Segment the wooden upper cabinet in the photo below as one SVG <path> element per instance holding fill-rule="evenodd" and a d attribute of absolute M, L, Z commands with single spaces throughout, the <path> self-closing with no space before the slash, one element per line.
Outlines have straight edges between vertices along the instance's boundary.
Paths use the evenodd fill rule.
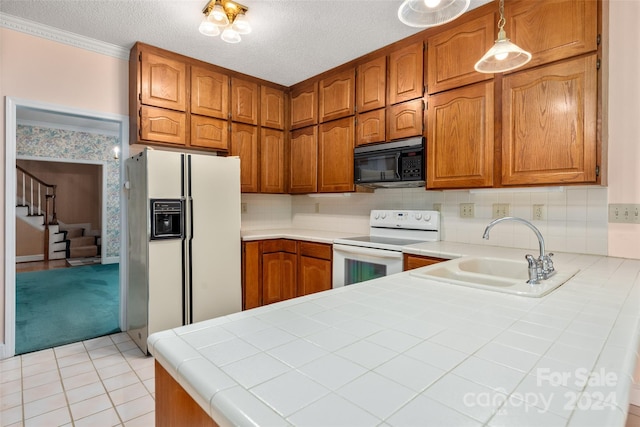
<path fill-rule="evenodd" d="M 187 67 L 185 63 L 167 56 L 163 56 L 143 50 L 140 57 L 141 63 L 141 90 L 140 97 L 142 104 L 175 110 L 180 111 L 186 111 Z"/>
<path fill-rule="evenodd" d="M 230 155 L 240 157 L 240 170 L 241 192 L 248 193 L 259 192 L 259 184 L 258 180 L 260 167 L 260 163 L 258 147 L 258 128 L 254 126 L 237 123 L 232 123 L 231 132 L 231 144 Z"/>
<path fill-rule="evenodd" d="M 263 128 L 261 129 L 260 148 L 261 161 L 260 172 L 261 176 L 260 183 L 260 192 L 265 193 L 285 193 L 285 148 L 284 131 Z"/>
<path fill-rule="evenodd" d="M 489 50 L 494 43 L 495 15 L 491 13 L 432 36 L 428 39 L 427 50 L 428 64 L 427 81 L 427 92 L 431 94 L 477 82 L 493 78 L 493 74 L 478 73 L 474 68 L 475 63 Z"/>
<path fill-rule="evenodd" d="M 353 115 L 355 111 L 355 69 L 349 69 L 325 78 L 320 81 L 319 86 L 319 116 L 320 122 L 325 122 L 336 119 Z"/>
<path fill-rule="evenodd" d="M 229 101 L 229 77 L 225 75 L 202 67 L 191 66 L 191 113 L 226 120 L 228 119 Z"/>
<path fill-rule="evenodd" d="M 493 183 L 494 133 L 494 85 L 492 81 L 443 92 L 430 97 L 428 105 L 427 146 L 427 189 L 490 187 Z"/>
<path fill-rule="evenodd" d="M 206 148 L 225 151 L 229 150 L 228 129 L 228 121 L 214 118 L 192 115 L 191 122 L 190 145 L 196 147 Z"/>
<path fill-rule="evenodd" d="M 319 125 L 318 146 L 318 192 L 346 192 L 354 190 L 354 161 L 353 157 L 354 147 L 354 118 L 345 118 Z"/>
<path fill-rule="evenodd" d="M 597 10 L 599 2 L 591 0 L 561 0 L 532 2 L 528 0 L 508 1 L 505 6 L 506 30 L 508 36 L 513 43 L 532 54 L 532 59 L 524 68 L 528 68 L 596 50 L 597 46 Z"/>
<path fill-rule="evenodd" d="M 297 130 L 291 132 L 290 151 L 290 176 L 289 193 L 315 193 L 317 190 L 317 160 L 318 156 L 317 151 L 318 145 L 317 138 L 318 126 L 312 126 Z"/>
<path fill-rule="evenodd" d="M 357 70 L 356 92 L 357 110 L 360 113 L 385 107 L 386 103 L 386 55 L 368 62 L 359 66 Z"/>
<path fill-rule="evenodd" d="M 284 108 L 285 100 L 285 93 L 281 90 L 265 86 L 261 86 L 261 99 L 260 103 L 261 111 L 261 126 L 271 128 L 282 130 L 285 128 Z"/>
<path fill-rule="evenodd" d="M 238 122 L 255 125 L 258 125 L 258 112 L 259 92 L 257 83 L 235 78 L 231 78 L 231 95 L 232 115 L 231 117 L 234 122 Z"/>
<path fill-rule="evenodd" d="M 186 113 L 166 109 L 147 106 L 143 105 L 140 110 L 140 132 L 139 137 L 141 141 L 157 142 L 185 146 L 187 137 L 186 120 Z"/>
<path fill-rule="evenodd" d="M 390 104 L 394 104 L 417 98 L 422 97 L 424 92 L 424 50 L 423 43 L 421 42 L 406 47 L 391 53 L 389 59 L 389 98 Z"/>
<path fill-rule="evenodd" d="M 397 139 L 415 136 L 420 136 L 423 134 L 424 112 L 424 104 L 422 99 L 415 100 L 406 102 L 389 107 L 387 113 L 387 135 L 389 140 Z"/>
<path fill-rule="evenodd" d="M 592 183 L 596 181 L 596 169 L 597 81 L 596 54 L 508 75 L 503 80 L 502 119 L 502 185 L 583 183 Z"/>
<path fill-rule="evenodd" d="M 356 146 L 372 143 L 385 142 L 386 138 L 386 109 L 379 109 L 360 114 L 357 115 Z M 422 126 L 420 126 L 420 131 L 422 130 Z"/>
<path fill-rule="evenodd" d="M 314 82 L 311 84 L 294 88 L 291 92 L 291 128 L 294 129 L 316 124 L 318 123 L 318 82 Z"/>

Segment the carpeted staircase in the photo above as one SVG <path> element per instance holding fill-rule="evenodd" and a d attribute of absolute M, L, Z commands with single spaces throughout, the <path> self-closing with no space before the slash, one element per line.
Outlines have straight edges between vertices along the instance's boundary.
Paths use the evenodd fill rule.
<path fill-rule="evenodd" d="M 65 233 L 65 239 L 67 243 L 66 254 L 66 259 L 93 257 L 99 256 L 98 237 L 96 236 L 85 236 L 85 228 L 70 228 L 65 230 L 61 230 Z"/>

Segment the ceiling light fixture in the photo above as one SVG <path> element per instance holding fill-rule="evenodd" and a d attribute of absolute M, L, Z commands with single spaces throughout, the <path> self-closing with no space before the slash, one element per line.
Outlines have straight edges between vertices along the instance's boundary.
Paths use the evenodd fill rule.
<path fill-rule="evenodd" d="M 398 10 L 398 17 L 400 21 L 409 26 L 416 27 L 430 27 L 444 24 L 453 20 L 460 16 L 469 8 L 470 0 L 404 0 Z"/>
<path fill-rule="evenodd" d="M 475 70 L 482 73 L 499 73 L 508 71 L 523 66 L 531 60 L 532 55 L 510 41 L 506 36 L 504 29 L 506 21 L 504 17 L 504 0 L 500 0 L 499 7 L 500 18 L 498 22 L 499 31 L 498 38 L 493 46 L 474 66 Z"/>
<path fill-rule="evenodd" d="M 241 41 L 241 35 L 251 33 L 251 27 L 246 17 L 247 7 L 230 0 L 210 0 L 201 12 L 205 15 L 199 27 L 199 31 L 204 35 L 213 37 L 218 35 L 222 32 L 221 39 L 229 43 L 237 43 Z"/>

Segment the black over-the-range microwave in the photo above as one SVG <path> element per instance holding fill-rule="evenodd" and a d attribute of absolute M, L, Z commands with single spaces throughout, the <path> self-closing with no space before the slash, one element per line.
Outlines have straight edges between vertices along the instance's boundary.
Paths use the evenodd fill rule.
<path fill-rule="evenodd" d="M 423 136 L 408 139 L 367 146 L 355 147 L 354 152 L 354 181 L 356 185 L 374 188 L 395 188 L 420 187 L 425 185 L 425 153 Z"/>

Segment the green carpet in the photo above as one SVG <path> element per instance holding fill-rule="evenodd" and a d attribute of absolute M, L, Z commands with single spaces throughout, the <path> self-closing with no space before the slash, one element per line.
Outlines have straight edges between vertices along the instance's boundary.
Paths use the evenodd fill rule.
<path fill-rule="evenodd" d="M 15 350 L 16 355 L 80 341 L 120 331 L 119 324 L 120 297 L 119 292 L 119 264 L 100 264 L 68 268 L 20 273 L 16 274 L 16 327 Z"/>

